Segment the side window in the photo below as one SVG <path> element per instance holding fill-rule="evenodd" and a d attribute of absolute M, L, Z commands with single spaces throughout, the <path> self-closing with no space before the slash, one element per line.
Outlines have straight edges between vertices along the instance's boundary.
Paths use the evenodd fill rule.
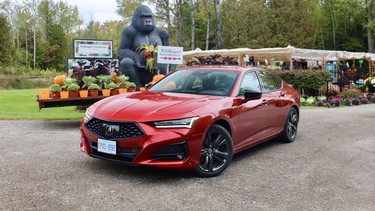
<path fill-rule="evenodd" d="M 281 89 L 282 85 L 282 81 L 278 78 L 274 76 L 270 73 L 265 71 L 259 71 L 258 73 L 260 78 L 263 83 L 263 86 L 264 92 L 269 92 Z"/>
<path fill-rule="evenodd" d="M 256 74 L 256 72 L 249 72 L 245 74 L 242 80 L 240 88 L 239 95 L 240 96 L 244 95 L 245 90 L 250 90 L 257 91 L 261 92 L 260 84 L 258 78 Z"/>

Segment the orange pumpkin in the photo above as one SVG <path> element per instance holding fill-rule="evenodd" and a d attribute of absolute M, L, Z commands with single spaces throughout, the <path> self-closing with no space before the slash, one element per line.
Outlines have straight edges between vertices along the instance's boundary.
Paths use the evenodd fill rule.
<path fill-rule="evenodd" d="M 115 72 L 113 72 L 112 75 L 112 80 L 114 83 L 118 83 L 117 77 L 117 73 Z"/>
<path fill-rule="evenodd" d="M 59 86 L 63 86 L 63 80 L 67 77 L 64 75 L 57 75 L 59 76 L 55 76 L 54 79 L 54 84 L 58 84 Z"/>
<path fill-rule="evenodd" d="M 152 81 L 151 84 L 153 84 L 157 82 L 166 76 L 162 74 L 158 74 L 154 76 Z"/>

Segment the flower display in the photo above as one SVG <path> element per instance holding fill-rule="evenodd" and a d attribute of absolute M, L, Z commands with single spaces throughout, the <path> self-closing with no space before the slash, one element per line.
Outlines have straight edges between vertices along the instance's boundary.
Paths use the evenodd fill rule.
<path fill-rule="evenodd" d="M 149 44 L 151 45 L 143 44 L 136 49 L 139 52 L 141 52 L 141 56 L 144 58 L 146 58 L 146 69 L 147 67 L 150 71 L 151 73 L 153 70 L 153 66 L 156 59 L 157 53 L 157 42 L 155 45 Z"/>

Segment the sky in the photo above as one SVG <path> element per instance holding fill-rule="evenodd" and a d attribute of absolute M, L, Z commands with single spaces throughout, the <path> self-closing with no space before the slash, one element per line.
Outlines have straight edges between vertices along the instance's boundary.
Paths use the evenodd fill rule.
<path fill-rule="evenodd" d="M 121 20 L 121 17 L 116 13 L 117 5 L 116 0 L 62 0 L 64 1 L 68 4 L 73 6 L 75 5 L 78 7 L 79 11 L 80 18 L 84 19 L 84 24 L 87 25 L 91 19 L 90 15 L 92 15 L 94 20 L 94 21 L 98 21 L 102 22 L 112 20 Z M 58 2 L 60 0 L 54 0 L 54 2 Z"/>

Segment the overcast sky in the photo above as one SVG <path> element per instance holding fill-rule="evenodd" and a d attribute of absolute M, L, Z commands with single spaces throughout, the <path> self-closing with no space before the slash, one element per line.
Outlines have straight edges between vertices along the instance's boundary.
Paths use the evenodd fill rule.
<path fill-rule="evenodd" d="M 90 14 L 92 15 L 94 20 L 97 21 L 103 22 L 107 20 L 120 20 L 121 18 L 116 12 L 117 7 L 116 0 L 62 0 L 73 6 L 75 5 L 78 7 L 80 16 L 84 21 L 85 26 L 91 19 Z M 58 2 L 60 0 L 54 0 L 54 2 Z"/>

